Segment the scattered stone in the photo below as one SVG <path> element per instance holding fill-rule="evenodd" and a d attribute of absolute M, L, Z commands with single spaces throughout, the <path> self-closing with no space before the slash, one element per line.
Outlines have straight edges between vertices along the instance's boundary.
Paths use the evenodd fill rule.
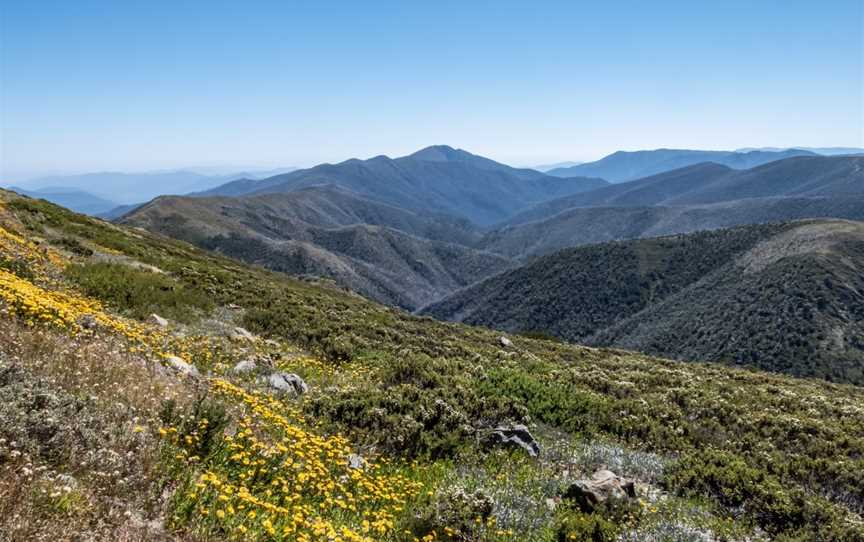
<path fill-rule="evenodd" d="M 93 314 L 85 314 L 80 317 L 77 322 L 79 326 L 83 329 L 88 330 L 92 330 L 98 327 L 98 322 Z"/>
<path fill-rule="evenodd" d="M 168 367 L 180 373 L 191 376 L 200 376 L 197 368 L 193 365 L 176 356 L 169 356 L 164 360 Z"/>
<path fill-rule="evenodd" d="M 279 347 L 280 345 L 280 343 L 279 342 L 272 339 L 266 339 L 265 342 L 266 345 L 273 347 Z"/>
<path fill-rule="evenodd" d="M 360 455 L 351 453 L 348 457 L 348 464 L 349 468 L 354 469 L 362 469 L 364 465 L 365 461 Z"/>
<path fill-rule="evenodd" d="M 227 306 L 227 308 L 233 310 L 237 310 L 241 308 L 239 305 L 233 303 L 229 303 Z"/>
<path fill-rule="evenodd" d="M 149 315 L 147 319 L 148 322 L 159 326 L 164 328 L 169 326 L 168 320 L 154 313 Z"/>
<path fill-rule="evenodd" d="M 266 377 L 262 377 L 263 383 L 281 393 L 299 396 L 308 392 L 308 386 L 302 378 L 295 374 L 289 373 L 276 372 Z"/>
<path fill-rule="evenodd" d="M 255 337 L 247 330 L 241 327 L 234 327 L 229 333 L 230 338 L 235 339 L 251 341 L 254 341 Z"/>
<path fill-rule="evenodd" d="M 508 426 L 500 426 L 493 430 L 487 439 L 487 443 L 492 446 L 518 447 L 524 450 L 531 457 L 537 457 L 540 453 L 540 447 L 526 426 L 519 424 Z"/>
<path fill-rule="evenodd" d="M 589 513 L 594 511 L 597 506 L 610 500 L 628 500 L 635 499 L 637 495 L 634 481 L 617 476 L 614 472 L 607 470 L 597 470 L 590 480 L 579 480 L 570 485 L 561 498 L 572 501 L 582 512 Z"/>
<path fill-rule="evenodd" d="M 499 341 L 501 345 L 502 346 L 506 348 L 510 348 L 514 345 L 513 344 L 511 340 L 504 336 L 499 336 Z"/>
<path fill-rule="evenodd" d="M 250 359 L 248 360 L 244 360 L 240 362 L 235 365 L 232 371 L 235 374 L 245 374 L 253 372 L 256 370 L 257 366 L 256 362 Z"/>

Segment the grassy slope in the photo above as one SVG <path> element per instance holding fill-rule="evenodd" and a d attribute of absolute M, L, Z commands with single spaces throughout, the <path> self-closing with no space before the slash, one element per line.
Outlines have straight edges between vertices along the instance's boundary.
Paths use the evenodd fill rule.
<path fill-rule="evenodd" d="M 4 195 L 9 209 L 31 231 L 28 235 L 105 248 L 161 269 L 182 288 L 204 292 L 215 305 L 237 304 L 245 309 L 240 322 L 254 332 L 302 346 L 327 363 L 334 375 L 318 382 L 314 370 L 306 376 L 318 391 L 297 405 L 316 423 L 318 431 L 341 431 L 358 445 L 419 459 L 423 464 L 454 472 L 431 486 L 431 501 L 415 501 L 400 527 L 422 535 L 415 516 L 432 507 L 440 516 L 448 484 L 479 488 L 495 497 L 495 517 L 517 531 L 517 539 L 552 539 L 555 529 L 578 530 L 583 521 L 607 529 L 601 518 L 576 517 L 559 505 L 553 515 L 542 504 L 550 488 L 563 483 L 574 466 L 568 459 L 556 468 L 556 445 L 607 442 L 663 457 L 669 464 L 647 480 L 675 495 L 692 497 L 657 502 L 663 510 L 656 520 L 647 512 L 633 520 L 614 520 L 615 528 L 656 530 L 670 522 L 693 523 L 696 517 L 734 517 L 737 525 L 758 524 L 773 536 L 860 540 L 864 490 L 864 393 L 860 388 L 707 365 L 662 360 L 626 352 L 594 349 L 516 337 L 514 348 L 502 349 L 494 332 L 412 316 L 327 287 L 301 282 L 205 253 L 181 243 L 78 216 L 44 203 Z M 485 427 L 507 420 L 529 421 L 545 443 L 555 442 L 541 463 L 483 453 L 475 446 Z M 219 535 L 220 523 L 179 513 L 175 529 Z M 733 534 L 734 529 L 718 521 L 705 528 Z M 709 511 L 680 515 L 683 503 Z M 531 517 L 509 513 L 521 509 L 533 511 Z M 484 530 L 481 538 L 496 539 L 495 532 Z"/>

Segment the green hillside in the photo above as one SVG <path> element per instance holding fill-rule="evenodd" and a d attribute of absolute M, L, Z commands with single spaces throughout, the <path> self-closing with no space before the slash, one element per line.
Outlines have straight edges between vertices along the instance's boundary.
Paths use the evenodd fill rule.
<path fill-rule="evenodd" d="M 0 196 L 0 296 L 4 310 L 0 325 L 0 461 L 0 530 L 14 540 L 51 539 L 347 540 L 864 540 L 864 392 L 861 388 L 707 364 L 670 361 L 618 350 L 596 349 L 497 333 L 489 330 L 412 316 L 322 284 L 302 281 L 237 262 L 161 236 L 76 215 L 52 205 L 2 192 Z M 637 497 L 586 510 L 567 498 L 569 487 L 602 467 L 635 481 Z M 525 423 L 540 444 L 539 457 L 496 445 L 490 437 L 497 426 Z M 310 389 L 299 397 L 273 395 L 257 378 L 275 370 L 297 373 Z M 140 320 L 152 312 L 168 317 L 167 328 Z M 255 360 L 256 374 L 233 371 L 240 360 Z M 192 370 L 165 356 L 180 356 L 201 375 L 181 376 Z M 230 331 L 236 325 L 252 332 L 249 338 Z"/>

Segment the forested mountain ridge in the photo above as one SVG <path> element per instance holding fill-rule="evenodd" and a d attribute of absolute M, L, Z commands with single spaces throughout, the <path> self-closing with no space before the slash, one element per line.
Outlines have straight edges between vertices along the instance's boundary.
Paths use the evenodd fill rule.
<path fill-rule="evenodd" d="M 748 226 L 676 236 L 593 245 L 560 251 L 479 282 L 423 309 L 422 314 L 514 332 L 544 332 L 581 344 L 622 347 L 672 357 L 748 365 L 803 376 L 812 376 L 864 384 L 864 344 L 861 339 L 864 326 L 864 222 L 811 220 L 798 222 Z"/>

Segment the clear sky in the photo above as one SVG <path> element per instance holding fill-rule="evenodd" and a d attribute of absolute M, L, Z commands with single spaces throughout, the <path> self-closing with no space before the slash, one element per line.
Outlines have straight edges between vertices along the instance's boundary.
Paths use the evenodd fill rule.
<path fill-rule="evenodd" d="M 513 164 L 594 159 L 615 150 L 666 147 L 726 149 L 750 146 L 864 146 L 863 0 L 787 1 L 578 2 L 436 1 L 257 2 L 0 0 L 0 173 L 6 180 L 51 172 L 157 169 L 206 165 L 300 166 L 378 154 L 401 155 L 427 145 L 445 143 Z"/>

